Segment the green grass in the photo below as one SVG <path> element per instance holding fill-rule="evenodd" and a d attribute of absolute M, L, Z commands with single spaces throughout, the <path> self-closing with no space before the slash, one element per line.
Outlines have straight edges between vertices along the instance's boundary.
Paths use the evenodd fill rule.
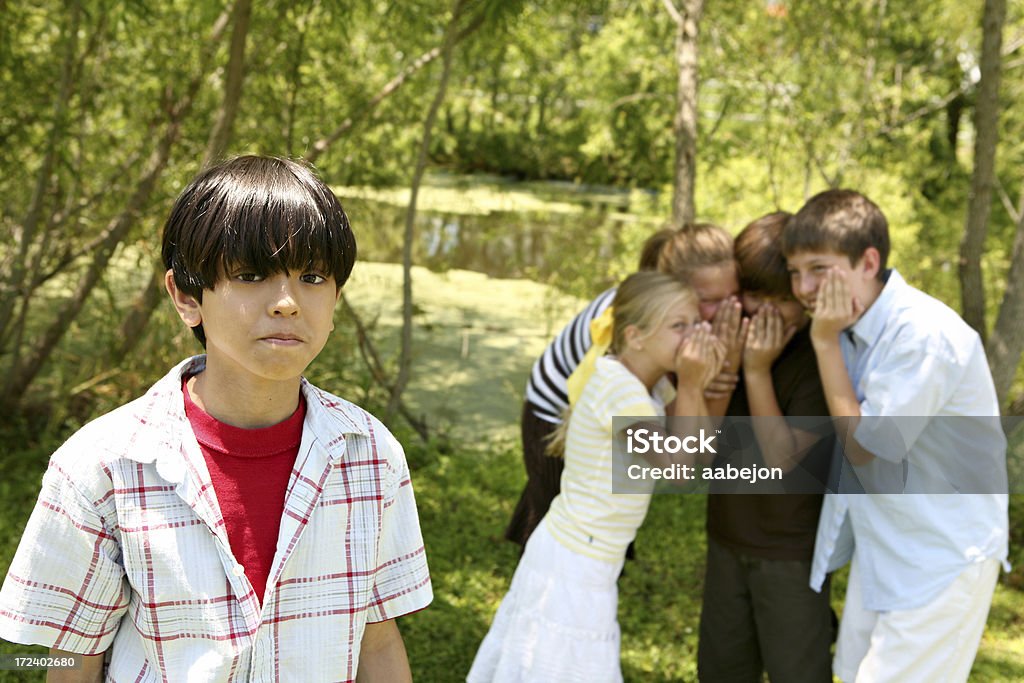
<path fill-rule="evenodd" d="M 504 540 L 502 534 L 525 480 L 517 444 L 499 443 L 488 449 L 477 448 L 441 456 L 436 462 L 412 472 L 435 590 L 435 602 L 430 608 L 400 621 L 416 680 L 445 682 L 462 680 L 512 577 L 518 557 L 518 547 Z M 701 495 L 656 495 L 637 541 L 638 560 L 629 562 L 619 586 L 623 673 L 627 681 L 696 681 L 697 634 L 703 581 L 705 500 Z M 970 681 L 1024 681 L 1024 573 L 1019 561 L 1012 574 L 1003 575 L 996 592 L 986 630 Z M 833 578 L 833 604 L 840 614 L 847 575 L 844 569 Z M 1014 519 L 1024 519 L 1024 499 L 1014 497 Z"/>

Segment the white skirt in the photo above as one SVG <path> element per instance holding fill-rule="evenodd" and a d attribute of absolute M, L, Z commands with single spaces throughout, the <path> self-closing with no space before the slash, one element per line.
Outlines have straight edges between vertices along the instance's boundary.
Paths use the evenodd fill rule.
<path fill-rule="evenodd" d="M 530 538 L 512 580 L 511 586 L 498 609 L 490 629 L 479 649 L 467 678 L 468 683 L 598 683 L 622 681 L 620 662 L 620 631 L 617 619 L 617 581 L 623 562 L 613 564 L 578 554 L 564 547 L 553 538 L 542 521 Z"/>

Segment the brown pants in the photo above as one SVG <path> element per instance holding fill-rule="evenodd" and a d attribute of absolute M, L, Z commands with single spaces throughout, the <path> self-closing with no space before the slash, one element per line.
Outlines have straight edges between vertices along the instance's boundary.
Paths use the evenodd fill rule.
<path fill-rule="evenodd" d="M 538 418 L 533 412 L 531 404 L 524 402 L 521 420 L 521 431 L 524 463 L 527 475 L 527 482 L 505 533 L 506 538 L 523 546 L 547 512 L 552 501 L 560 490 L 560 480 L 564 464 L 564 459 L 547 456 L 544 451 L 548 436 L 554 432 L 558 426 Z"/>
<path fill-rule="evenodd" d="M 740 554 L 709 538 L 698 651 L 698 676 L 700 681 L 710 683 L 761 683 L 764 671 L 773 683 L 832 683 L 830 647 L 835 633 L 835 617 L 829 604 L 829 582 L 819 594 L 808 586 L 811 562 L 771 560 Z"/>

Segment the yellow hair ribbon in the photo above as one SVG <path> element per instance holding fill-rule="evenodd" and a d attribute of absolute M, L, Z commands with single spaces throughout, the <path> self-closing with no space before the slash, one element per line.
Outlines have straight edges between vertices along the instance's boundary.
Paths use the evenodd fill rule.
<path fill-rule="evenodd" d="M 586 384 L 596 369 L 596 360 L 605 354 L 612 341 L 614 311 L 610 305 L 600 316 L 591 321 L 590 328 L 592 344 L 581 362 L 567 380 L 568 397 L 570 407 L 576 404 Z"/>

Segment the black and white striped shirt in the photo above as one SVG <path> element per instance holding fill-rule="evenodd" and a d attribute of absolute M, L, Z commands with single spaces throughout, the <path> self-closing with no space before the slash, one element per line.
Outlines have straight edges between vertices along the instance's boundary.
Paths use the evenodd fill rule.
<path fill-rule="evenodd" d="M 591 345 L 590 323 L 604 312 L 612 303 L 617 289 L 613 288 L 600 294 L 560 332 L 534 364 L 526 390 L 526 399 L 536 417 L 551 423 L 560 423 L 563 411 L 568 407 L 567 388 L 567 379 L 580 363 Z"/>

